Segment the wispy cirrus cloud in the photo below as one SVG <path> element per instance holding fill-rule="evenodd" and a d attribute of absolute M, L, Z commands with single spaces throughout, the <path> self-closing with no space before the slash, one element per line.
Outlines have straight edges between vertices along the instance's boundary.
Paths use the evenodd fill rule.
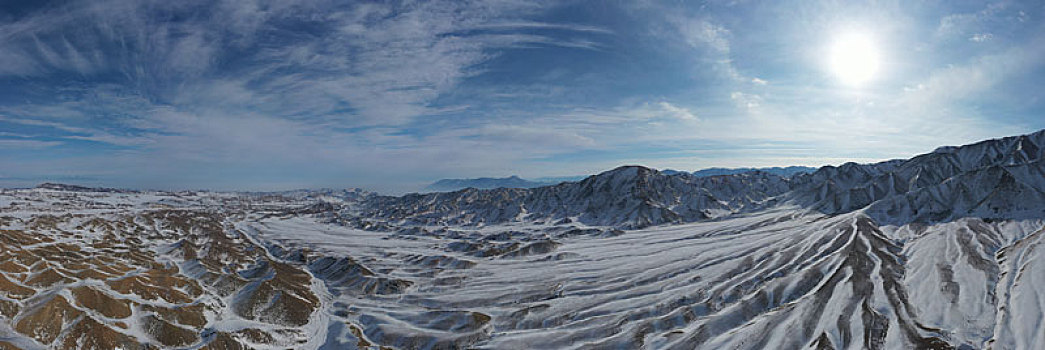
<path fill-rule="evenodd" d="M 45 148 L 60 145 L 62 142 L 54 141 L 23 140 L 13 139 L 0 139 L 0 148 L 5 149 L 34 149 Z"/>
<path fill-rule="evenodd" d="M 92 75 L 116 74 L 151 100 L 163 104 L 198 106 L 200 101 L 222 105 L 226 100 L 273 115 L 342 115 L 344 122 L 359 124 L 401 124 L 426 113 L 429 102 L 464 79 L 481 71 L 474 66 L 492 57 L 493 49 L 537 44 L 596 49 L 598 43 L 581 38 L 558 38 L 535 33 L 516 33 L 522 29 L 548 29 L 606 35 L 607 30 L 592 26 L 546 23 L 515 18 L 541 10 L 542 3 L 499 1 L 467 3 L 438 1 L 413 4 L 368 3 L 347 5 L 321 1 L 240 1 L 168 3 L 112 0 L 100 2 L 74 2 L 0 27 L 1 44 L 6 74 L 37 77 L 65 73 Z"/>

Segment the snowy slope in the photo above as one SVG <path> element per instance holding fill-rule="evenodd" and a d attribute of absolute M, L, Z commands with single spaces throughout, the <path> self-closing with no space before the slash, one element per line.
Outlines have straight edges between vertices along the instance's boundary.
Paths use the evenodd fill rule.
<path fill-rule="evenodd" d="M 0 348 L 354 349 L 359 348 L 436 349 L 1037 349 L 1045 347 L 1045 256 L 1045 131 L 957 147 L 944 147 L 910 159 L 868 164 L 850 163 L 789 177 L 760 172 L 701 177 L 628 165 L 570 183 L 527 189 L 467 190 L 391 197 L 354 190 L 309 190 L 263 193 L 121 191 L 52 184 L 33 189 L 0 190 Z"/>

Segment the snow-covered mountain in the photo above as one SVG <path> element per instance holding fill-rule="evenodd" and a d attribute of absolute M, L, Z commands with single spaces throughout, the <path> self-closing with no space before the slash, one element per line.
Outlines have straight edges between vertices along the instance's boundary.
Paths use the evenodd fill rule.
<path fill-rule="evenodd" d="M 666 175 L 656 170 L 638 166 L 624 166 L 578 181 L 531 189 L 507 188 L 488 190 L 467 189 L 448 193 L 412 194 L 400 197 L 377 197 L 367 203 L 368 209 L 359 216 L 370 218 L 381 218 L 402 225 L 468 225 L 501 223 L 524 220 L 548 220 L 571 219 L 590 225 L 636 228 L 669 223 L 687 222 L 712 218 L 764 206 L 767 200 L 787 191 L 789 187 L 785 179 L 768 173 L 754 172 L 724 177 L 710 177 L 700 178 L 687 174 Z"/>
<path fill-rule="evenodd" d="M 1045 197 L 1042 156 L 1045 143 L 1043 132 L 987 141 L 961 147 L 947 147 L 907 160 L 895 160 L 872 164 L 847 163 L 840 166 L 825 166 L 813 172 L 786 177 L 763 171 L 753 171 L 717 176 L 699 176 L 678 172 L 667 173 L 639 166 L 625 166 L 589 177 L 581 181 L 528 189 L 463 190 L 458 192 L 374 198 L 364 216 L 385 219 L 403 224 L 487 224 L 521 220 L 573 218 L 590 225 L 615 226 L 634 228 L 654 225 L 697 221 L 761 209 L 773 204 L 789 203 L 831 214 L 846 213 L 865 208 L 882 223 L 931 222 L 967 216 L 1007 218 L 1042 215 L 1039 199 Z"/>
<path fill-rule="evenodd" d="M 475 189 L 391 197 L 351 189 L 254 193 L 128 191 L 49 184 L 34 189 L 0 189 L 0 349 L 356 349 L 533 349 L 1045 349 L 1045 209 L 1045 130 L 1037 133 L 936 150 L 913 158 L 869 164 L 847 163 L 789 177 L 758 171 L 712 176 L 665 172 L 627 165 L 577 181 L 534 188 Z"/>
<path fill-rule="evenodd" d="M 837 167 L 824 167 L 811 174 L 797 176 L 794 180 L 795 191 L 792 196 L 799 203 L 830 214 L 844 213 L 865 208 L 877 221 L 885 223 L 936 222 L 951 220 L 963 217 L 976 217 L 990 219 L 1011 219 L 1029 217 L 1041 217 L 1045 212 L 1045 170 L 1045 130 L 1031 134 L 985 141 L 961 147 L 942 147 L 931 153 L 921 155 L 908 160 L 897 160 L 865 165 L 850 163 Z"/>

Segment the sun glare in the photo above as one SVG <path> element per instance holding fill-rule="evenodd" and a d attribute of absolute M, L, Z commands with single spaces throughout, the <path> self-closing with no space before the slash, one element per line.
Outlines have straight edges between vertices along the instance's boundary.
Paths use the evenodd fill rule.
<path fill-rule="evenodd" d="M 859 86 L 873 79 L 879 68 L 879 52 L 872 37 L 868 33 L 850 32 L 838 35 L 832 44 L 829 53 L 830 67 L 835 76 L 842 82 L 851 86 Z"/>

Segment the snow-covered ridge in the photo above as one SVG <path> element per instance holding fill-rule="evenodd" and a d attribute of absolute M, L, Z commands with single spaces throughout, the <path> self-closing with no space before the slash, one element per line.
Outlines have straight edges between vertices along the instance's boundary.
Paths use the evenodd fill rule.
<path fill-rule="evenodd" d="M 766 206 L 766 201 L 788 190 L 787 180 L 775 175 L 759 172 L 713 177 L 698 177 L 688 174 L 666 175 L 656 170 L 638 166 L 624 166 L 578 181 L 530 189 L 506 188 L 487 190 L 468 189 L 447 193 L 413 194 L 400 197 L 376 197 L 364 204 L 365 210 L 358 215 L 367 218 L 380 218 L 399 224 L 432 225 L 440 224 L 467 225 L 500 223 L 519 220 L 550 220 L 573 219 L 589 225 L 636 228 L 662 224 L 687 222 L 712 218 Z"/>
<path fill-rule="evenodd" d="M 787 178 L 759 171 L 728 175 L 699 177 L 684 173 L 667 174 L 640 166 L 625 166 L 592 176 L 580 181 L 529 189 L 511 188 L 484 190 L 468 189 L 447 193 L 413 194 L 400 197 L 375 197 L 365 203 L 361 217 L 382 219 L 398 225 L 471 224 L 492 224 L 523 220 L 575 219 L 586 224 L 630 228 L 698 221 L 754 211 L 784 202 L 830 214 L 847 213 L 865 208 L 880 221 L 893 223 L 936 222 L 963 217 L 1013 218 L 1045 215 L 1036 204 L 1045 199 L 1045 169 L 1041 160 L 1045 151 L 1045 130 L 1031 134 L 985 141 L 966 146 L 945 148 L 906 160 L 895 160 L 872 164 L 847 163 L 837 167 L 829 166 Z"/>
<path fill-rule="evenodd" d="M 963 217 L 977 217 L 993 219 L 1045 217 L 1041 204 L 1045 194 L 1045 130 L 1032 134 L 989 140 L 965 146 L 944 148 L 906 160 L 897 160 L 865 165 L 850 163 L 837 167 L 824 167 L 813 173 L 796 177 L 791 198 L 799 203 L 829 214 L 845 213 L 864 208 L 879 221 L 900 224 L 910 222 L 941 222 Z"/>

